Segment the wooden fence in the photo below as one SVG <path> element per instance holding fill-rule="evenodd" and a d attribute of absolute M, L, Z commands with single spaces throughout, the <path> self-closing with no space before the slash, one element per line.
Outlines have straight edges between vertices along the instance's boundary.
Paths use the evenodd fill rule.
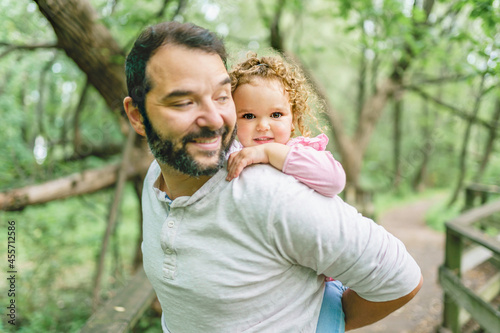
<path fill-rule="evenodd" d="M 488 333 L 500 333 L 500 310 L 490 302 L 499 295 L 500 289 L 500 200 L 485 203 L 490 193 L 499 193 L 498 187 L 484 186 L 474 184 L 466 189 L 466 206 L 471 207 L 474 203 L 474 198 L 480 197 L 482 206 L 466 211 L 461 215 L 446 224 L 446 238 L 445 263 L 439 268 L 439 280 L 444 292 L 443 327 L 454 333 L 463 332 L 463 325 L 471 318 Z M 466 272 L 486 262 L 487 260 L 494 269 L 480 286 L 476 286 L 474 290 L 467 286 L 463 278 Z"/>
<path fill-rule="evenodd" d="M 491 196 L 495 195 L 500 194 L 500 186 L 494 185 L 487 185 L 483 184 L 471 183 L 465 189 L 465 205 L 464 210 L 470 209 L 476 205 L 477 199 L 480 199 L 480 204 L 485 204 Z"/>

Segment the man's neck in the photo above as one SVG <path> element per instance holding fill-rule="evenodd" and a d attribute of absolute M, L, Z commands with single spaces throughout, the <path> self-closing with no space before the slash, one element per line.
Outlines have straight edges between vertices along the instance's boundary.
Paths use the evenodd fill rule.
<path fill-rule="evenodd" d="M 159 185 L 159 189 L 165 192 L 171 200 L 173 200 L 178 197 L 185 196 L 191 196 L 209 180 L 212 176 L 205 176 L 195 177 L 184 174 L 165 165 L 159 164 L 161 171 L 161 176 Z"/>

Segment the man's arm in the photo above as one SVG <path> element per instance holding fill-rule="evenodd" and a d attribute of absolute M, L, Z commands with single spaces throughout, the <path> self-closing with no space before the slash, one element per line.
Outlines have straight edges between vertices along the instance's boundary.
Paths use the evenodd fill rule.
<path fill-rule="evenodd" d="M 377 322 L 404 305 L 412 299 L 419 291 L 423 283 L 423 277 L 421 277 L 419 284 L 414 290 L 407 295 L 395 300 L 383 302 L 374 302 L 368 301 L 360 297 L 357 293 L 350 289 L 347 289 L 342 296 L 342 303 L 345 316 L 345 329 L 346 331 L 358 328 Z"/>

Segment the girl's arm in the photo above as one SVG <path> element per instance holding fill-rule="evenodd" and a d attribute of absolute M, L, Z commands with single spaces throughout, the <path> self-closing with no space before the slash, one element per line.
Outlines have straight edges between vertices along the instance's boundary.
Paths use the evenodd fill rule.
<path fill-rule="evenodd" d="M 282 171 L 284 163 L 291 148 L 283 144 L 275 143 L 268 143 L 250 147 L 245 147 L 238 151 L 231 154 L 228 160 L 228 175 L 226 179 L 229 181 L 239 176 L 242 170 L 248 165 L 262 163 L 269 164 L 281 171 Z"/>
<path fill-rule="evenodd" d="M 338 194 L 344 189 L 346 182 L 346 177 L 345 172 L 340 162 L 336 161 L 333 156 L 329 151 L 319 151 L 311 147 L 292 146 L 283 164 L 282 172 L 291 175 L 295 178 L 321 194 L 328 197 L 333 197 Z"/>
<path fill-rule="evenodd" d="M 277 143 L 269 143 L 257 146 L 244 148 L 240 151 L 232 154 L 228 161 L 228 172 L 227 181 L 237 177 L 244 168 L 249 165 L 259 163 L 269 163 L 277 169 L 294 177 L 319 193 L 326 196 L 332 197 L 341 192 L 345 185 L 345 173 L 340 163 L 334 159 L 330 152 L 326 151 L 319 151 L 310 147 L 294 146 L 292 147 Z"/>

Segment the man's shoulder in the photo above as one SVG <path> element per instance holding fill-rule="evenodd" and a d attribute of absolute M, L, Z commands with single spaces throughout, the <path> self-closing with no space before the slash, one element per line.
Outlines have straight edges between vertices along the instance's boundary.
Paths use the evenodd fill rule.
<path fill-rule="evenodd" d="M 255 164 L 245 168 L 241 173 L 239 177 L 243 180 L 252 184 L 257 185 L 261 184 L 264 185 L 270 185 L 277 184 L 283 182 L 294 182 L 295 178 L 280 171 L 268 164 Z"/>
<path fill-rule="evenodd" d="M 302 192 L 314 191 L 309 188 L 291 176 L 286 174 L 267 164 L 255 164 L 244 169 L 239 176 L 239 177 L 233 180 L 233 188 L 245 192 L 247 198 L 251 196 L 265 197 L 270 198 L 278 196 L 284 199 L 284 198 L 295 195 Z"/>
<path fill-rule="evenodd" d="M 147 180 L 153 178 L 153 181 L 155 181 L 157 177 L 158 177 L 161 171 L 160 167 L 155 158 L 151 163 L 148 169 L 145 179 Z"/>

